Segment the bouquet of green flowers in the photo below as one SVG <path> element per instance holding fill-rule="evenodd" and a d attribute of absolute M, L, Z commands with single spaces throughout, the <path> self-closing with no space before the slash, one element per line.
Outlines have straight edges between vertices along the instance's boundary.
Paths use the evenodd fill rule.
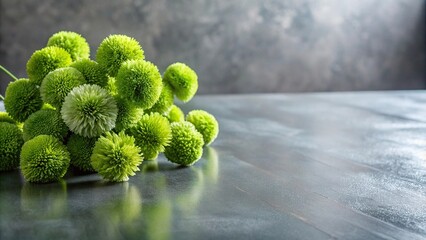
<path fill-rule="evenodd" d="M 71 165 L 85 171 L 98 173 L 106 180 L 115 182 L 126 181 L 139 170 L 139 166 L 143 160 L 155 160 L 162 151 L 168 160 L 179 165 L 190 166 L 201 158 L 204 146 L 211 144 L 218 135 L 219 125 L 214 116 L 203 110 L 193 110 L 185 116 L 181 109 L 174 104 L 175 97 L 185 103 L 191 100 L 198 90 L 198 78 L 196 73 L 184 63 L 172 63 L 162 75 L 156 65 L 146 60 L 140 44 L 133 38 L 123 35 L 111 35 L 103 40 L 97 50 L 95 60 L 90 59 L 90 49 L 86 40 L 78 33 L 62 31 L 50 37 L 45 48 L 34 52 L 27 63 L 26 70 L 29 78 L 18 79 L 0 65 L 0 68 L 14 79 L 8 86 L 4 97 L 0 95 L 7 112 L 0 112 L 0 172 L 19 168 L 24 178 L 30 182 L 43 183 L 55 181 L 63 177 Z"/>

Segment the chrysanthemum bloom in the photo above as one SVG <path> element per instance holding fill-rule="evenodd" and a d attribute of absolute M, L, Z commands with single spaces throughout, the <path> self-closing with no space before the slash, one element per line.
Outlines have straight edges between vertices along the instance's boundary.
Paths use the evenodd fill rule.
<path fill-rule="evenodd" d="M 166 146 L 164 154 L 169 161 L 185 166 L 188 166 L 193 164 L 201 158 L 203 151 L 203 144 L 204 146 L 203 136 L 196 129 L 193 124 L 185 121 L 183 122 L 175 122 L 171 124 L 172 138 L 169 145 Z"/>
<path fill-rule="evenodd" d="M 95 171 L 94 170 L 91 163 L 91 156 L 93 152 L 93 149 L 98 138 L 88 138 L 80 136 L 76 134 L 72 134 L 67 143 L 67 148 L 70 154 L 71 160 L 70 164 L 76 167 L 83 171 L 91 172 Z"/>
<path fill-rule="evenodd" d="M 27 63 L 26 68 L 30 80 L 37 85 L 41 84 L 45 76 L 50 72 L 58 68 L 65 67 L 69 66 L 72 61 L 70 54 L 63 49 L 55 46 L 47 47 L 40 50 L 35 51 Z"/>
<path fill-rule="evenodd" d="M 155 112 L 162 114 L 164 114 L 168 112 L 171 108 L 173 104 L 174 99 L 174 95 L 171 87 L 167 82 L 163 82 L 163 86 L 162 91 L 159 98 L 155 104 L 150 108 L 144 111 L 148 113 Z"/>
<path fill-rule="evenodd" d="M 74 32 L 66 31 L 62 31 L 57 33 L 56 33 L 50 37 L 48 41 L 47 46 L 54 46 L 62 48 L 67 51 L 70 55 L 73 61 L 81 59 L 89 58 L 90 52 L 89 44 L 87 43 L 86 39 L 79 34 Z"/>
<path fill-rule="evenodd" d="M 81 59 L 79 60 L 74 62 L 69 66 L 76 69 L 82 73 L 85 78 L 87 83 L 90 84 L 94 84 L 98 85 L 102 87 L 106 87 L 108 83 L 108 78 L 105 72 L 104 71 L 97 62 L 94 61 L 89 59 Z"/>
<path fill-rule="evenodd" d="M 93 168 L 106 180 L 114 182 L 128 181 L 129 177 L 135 175 L 135 171 L 139 171 L 139 166 L 143 160 L 143 159 L 140 153 L 140 149 L 135 145 L 135 139 L 121 132 L 117 134 L 109 132 L 97 139 L 91 158 Z"/>
<path fill-rule="evenodd" d="M 138 42 L 133 38 L 123 35 L 111 35 L 104 39 L 97 50 L 96 60 L 101 66 L 109 76 L 115 77 L 122 63 L 128 60 L 144 60 L 144 52 Z"/>
<path fill-rule="evenodd" d="M 49 109 L 41 110 L 34 113 L 25 121 L 23 129 L 23 135 L 24 141 L 28 141 L 35 137 L 39 135 L 50 135 L 55 137 L 62 141 L 64 140 L 68 133 L 68 128 L 61 118 L 61 114 L 58 111 Z"/>
<path fill-rule="evenodd" d="M 21 148 L 24 143 L 22 136 L 22 132 L 16 125 L 6 122 L 0 122 L 0 171 L 6 171 L 14 169 L 19 166 L 19 159 Z"/>
<path fill-rule="evenodd" d="M 116 122 L 114 130 L 115 132 L 119 132 L 123 130 L 125 130 L 133 126 L 142 118 L 143 114 L 144 111 L 140 108 L 137 107 L 133 104 L 117 96 L 115 98 L 117 105 L 118 109 L 118 113 Z"/>
<path fill-rule="evenodd" d="M 194 125 L 198 132 L 199 132 L 203 135 L 203 139 L 206 146 L 212 143 L 216 138 L 218 134 L 219 130 L 219 125 L 217 121 L 214 116 L 207 112 L 203 110 L 192 110 L 194 111 L 190 111 L 186 117 L 186 121 L 190 122 Z"/>
<path fill-rule="evenodd" d="M 185 120 L 184 117 L 185 117 L 183 112 L 178 106 L 174 105 L 172 105 L 172 106 L 168 113 L 165 114 L 170 123 L 175 122 L 181 122 Z"/>
<path fill-rule="evenodd" d="M 198 78 L 196 73 L 189 67 L 183 63 L 174 63 L 167 68 L 163 76 L 164 80 L 170 84 L 172 88 L 174 93 L 181 101 L 186 102 L 190 101 L 193 97 L 197 91 L 198 87 Z"/>
<path fill-rule="evenodd" d="M 143 115 L 140 121 L 134 126 L 125 131 L 136 139 L 136 145 L 141 148 L 141 151 L 145 159 L 150 160 L 157 158 L 158 154 L 164 151 L 164 147 L 168 145 L 170 141 L 171 137 L 171 129 L 168 120 L 164 117 L 157 113 L 152 113 Z"/>
<path fill-rule="evenodd" d="M 72 89 L 87 82 L 81 72 L 74 68 L 70 67 L 66 67 L 57 69 L 49 73 L 43 80 L 40 88 L 41 96 L 44 102 L 51 104 L 54 108 L 60 109 L 62 105 L 65 98 Z"/>
<path fill-rule="evenodd" d="M 69 153 L 64 145 L 55 137 L 48 135 L 39 135 L 24 144 L 21 151 L 20 160 L 21 171 L 24 178 L 30 182 L 45 183 L 59 180 L 64 176 L 69 166 L 70 160 Z"/>
<path fill-rule="evenodd" d="M 86 137 L 96 137 L 114 128 L 118 111 L 116 103 L 112 96 L 110 96 L 106 90 L 97 85 L 92 85 L 86 84 L 75 88 L 67 95 L 61 110 L 61 114 L 64 121 L 71 131 L 79 135 Z"/>
<path fill-rule="evenodd" d="M 37 111 L 41 108 L 43 104 L 38 87 L 27 79 L 20 79 L 9 84 L 6 90 L 4 104 L 6 110 L 11 117 L 15 120 L 19 122 L 23 122 L 33 113 Z"/>
<path fill-rule="evenodd" d="M 0 112 L 0 122 L 5 122 L 13 124 L 17 124 L 17 122 L 12 118 L 11 118 L 7 112 Z"/>
<path fill-rule="evenodd" d="M 142 60 L 131 60 L 123 63 L 118 72 L 116 79 L 116 84 L 119 95 L 129 101 L 132 102 L 139 107 L 143 109 L 147 109 L 153 106 L 159 98 L 163 87 L 161 75 L 157 67 L 150 62 Z"/>

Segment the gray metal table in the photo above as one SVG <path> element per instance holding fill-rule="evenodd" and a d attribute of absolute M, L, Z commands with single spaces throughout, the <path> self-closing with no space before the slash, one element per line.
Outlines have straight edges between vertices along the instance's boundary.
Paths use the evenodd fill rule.
<path fill-rule="evenodd" d="M 212 113 L 219 119 L 221 130 L 218 139 L 211 147 L 206 149 L 202 159 L 191 168 L 182 168 L 166 161 L 163 155 L 157 162 L 144 162 L 139 173 L 126 183 L 110 184 L 103 182 L 98 175 L 69 174 L 61 183 L 38 185 L 25 183 L 17 171 L 0 173 L 0 239 L 228 239 L 426 239 L 426 91 L 406 92 L 339 93 L 313 94 L 200 96 L 183 107 L 185 111 L 200 108 Z"/>

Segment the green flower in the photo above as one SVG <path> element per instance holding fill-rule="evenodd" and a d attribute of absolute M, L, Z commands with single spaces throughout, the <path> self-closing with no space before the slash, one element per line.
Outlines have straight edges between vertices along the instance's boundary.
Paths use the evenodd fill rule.
<path fill-rule="evenodd" d="M 45 183 L 59 180 L 64 176 L 69 166 L 70 160 L 69 153 L 64 145 L 55 137 L 48 135 L 39 135 L 24 144 L 21 151 L 20 160 L 21 171 L 24 178 L 30 182 Z"/>
<path fill-rule="evenodd" d="M 156 112 L 163 114 L 167 113 L 171 108 L 173 104 L 174 98 L 173 92 L 171 87 L 168 83 L 164 82 L 163 81 L 163 86 L 162 91 L 159 98 L 155 104 L 149 109 L 146 110 L 147 113 Z"/>
<path fill-rule="evenodd" d="M 30 80 L 37 85 L 41 84 L 45 76 L 50 72 L 58 68 L 65 67 L 69 66 L 72 61 L 70 54 L 63 49 L 55 46 L 47 47 L 40 50 L 35 51 L 27 63 L 26 68 Z"/>
<path fill-rule="evenodd" d="M 34 113 L 25 121 L 23 129 L 23 135 L 24 141 L 28 141 L 35 137 L 39 135 L 50 135 L 55 137 L 62 141 L 64 140 L 68 133 L 68 128 L 63 121 L 59 112 L 55 110 L 46 109 L 44 110 L 40 110 Z"/>
<path fill-rule="evenodd" d="M 22 136 L 22 132 L 16 125 L 6 122 L 0 122 L 0 171 L 6 171 L 14 169 L 19 166 L 19 159 L 21 148 L 24 142 Z"/>
<path fill-rule="evenodd" d="M 47 46 L 54 46 L 62 48 L 69 53 L 73 61 L 81 59 L 89 58 L 90 52 L 89 44 L 87 43 L 86 39 L 79 34 L 74 32 L 64 31 L 56 33 L 50 37 L 48 41 Z"/>
<path fill-rule="evenodd" d="M 116 122 L 115 127 L 115 132 L 119 132 L 123 130 L 127 129 L 136 124 L 141 118 L 143 114 L 143 110 L 117 96 L 115 98 L 117 105 L 118 109 L 118 113 Z"/>
<path fill-rule="evenodd" d="M 79 60 L 74 62 L 69 66 L 75 68 L 82 73 L 88 84 L 94 84 L 98 85 L 102 87 L 106 87 L 108 83 L 108 78 L 105 72 L 104 71 L 97 62 L 94 61 L 89 59 L 81 59 Z"/>
<path fill-rule="evenodd" d="M 159 98 L 163 87 L 161 76 L 156 66 L 150 62 L 142 60 L 131 60 L 122 64 L 118 72 L 116 79 L 116 84 L 119 95 L 129 101 L 134 102 L 138 106 L 144 109 L 147 109 L 153 106 Z"/>
<path fill-rule="evenodd" d="M 122 63 L 128 60 L 138 60 L 136 59 L 144 60 L 144 52 L 138 42 L 134 39 L 130 37 L 123 35 L 111 35 L 103 40 L 97 50 L 96 60 L 106 72 L 109 75 L 115 77 Z"/>
<path fill-rule="evenodd" d="M 11 118 L 7 112 L 0 112 L 0 122 L 5 122 L 10 123 L 15 125 L 18 123 L 12 118 Z"/>
<path fill-rule="evenodd" d="M 165 149 L 165 154 L 166 158 L 170 161 L 184 166 L 188 166 L 193 164 L 201 158 L 203 151 L 203 146 L 204 144 L 203 137 L 196 129 L 192 123 L 186 122 L 175 122 L 171 124 L 172 138 L 169 145 Z"/>
<path fill-rule="evenodd" d="M 63 120 L 70 129 L 70 130 L 79 135 L 86 137 L 96 137 L 114 128 L 118 111 L 116 103 L 112 96 L 110 96 L 106 90 L 96 85 L 85 84 L 75 88 L 66 96 L 61 112 Z"/>
<path fill-rule="evenodd" d="M 106 180 L 114 182 L 118 182 L 127 181 L 129 177 L 135 175 L 135 171 L 139 171 L 138 165 L 139 166 L 143 160 L 142 156 L 140 154 L 140 149 L 135 144 L 135 140 L 133 137 L 125 135 L 123 131 L 118 134 L 108 132 L 97 140 L 91 158 L 93 168 Z"/>
<path fill-rule="evenodd" d="M 44 79 L 42 83 L 40 88 L 41 96 L 44 102 L 51 104 L 54 108 L 60 109 L 62 105 L 65 98 L 72 89 L 85 83 L 86 81 L 83 75 L 77 69 L 70 67 L 66 67 L 57 69 L 49 73 Z"/>
<path fill-rule="evenodd" d="M 91 156 L 93 152 L 93 149 L 98 138 L 88 138 L 73 134 L 69 139 L 67 143 L 67 148 L 70 154 L 71 160 L 71 165 L 75 166 L 81 170 L 89 172 L 94 172 L 91 162 Z"/>
<path fill-rule="evenodd" d="M 178 98 L 184 102 L 187 102 L 191 100 L 197 91 L 198 87 L 198 79 L 197 75 L 191 68 L 186 65 L 182 63 L 174 63 L 167 68 L 164 74 L 164 81 L 168 82 L 171 85 L 174 92 Z"/>
<path fill-rule="evenodd" d="M 203 135 L 203 139 L 206 146 L 212 143 L 216 138 L 218 134 L 219 130 L 219 125 L 217 121 L 214 116 L 207 112 L 202 110 L 194 110 L 190 112 L 189 112 L 187 116 L 186 117 L 186 121 L 190 122 L 194 125 L 198 132 L 199 132 Z"/>
<path fill-rule="evenodd" d="M 159 153 L 164 151 L 164 147 L 168 145 L 170 141 L 171 137 L 171 131 L 169 122 L 166 118 L 157 113 L 153 113 L 151 114 L 147 114 L 142 116 L 141 120 L 134 126 L 128 129 L 126 133 L 136 138 L 136 145 L 140 147 L 142 152 L 145 159 L 150 160 L 156 159 Z"/>
<path fill-rule="evenodd" d="M 168 113 L 165 114 L 170 123 L 175 122 L 181 122 L 185 120 L 184 118 L 184 114 L 181 109 L 177 106 L 176 105 L 172 105 L 172 106 Z"/>
<path fill-rule="evenodd" d="M 37 111 L 41 108 L 43 104 L 38 87 L 27 79 L 20 79 L 9 84 L 6 90 L 4 104 L 6 110 L 11 117 L 15 120 L 19 122 L 23 122 L 33 113 Z"/>

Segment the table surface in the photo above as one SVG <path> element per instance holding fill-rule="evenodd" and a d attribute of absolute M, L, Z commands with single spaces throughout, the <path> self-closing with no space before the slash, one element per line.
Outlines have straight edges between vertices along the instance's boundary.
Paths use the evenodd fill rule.
<path fill-rule="evenodd" d="M 96 174 L 84 175 L 74 172 L 58 183 L 37 185 L 26 183 L 17 171 L 0 173 L 0 239 L 170 239 L 384 239 L 426 239 L 426 91 L 402 91 L 396 92 L 341 93 L 200 96 L 182 107 L 186 112 L 193 109 L 205 109 L 216 116 L 220 124 L 220 134 L 212 146 L 205 149 L 202 159 L 192 167 L 182 168 L 170 163 L 161 155 L 158 161 L 144 162 L 139 173 L 125 183 L 113 184 L 105 182 Z"/>

